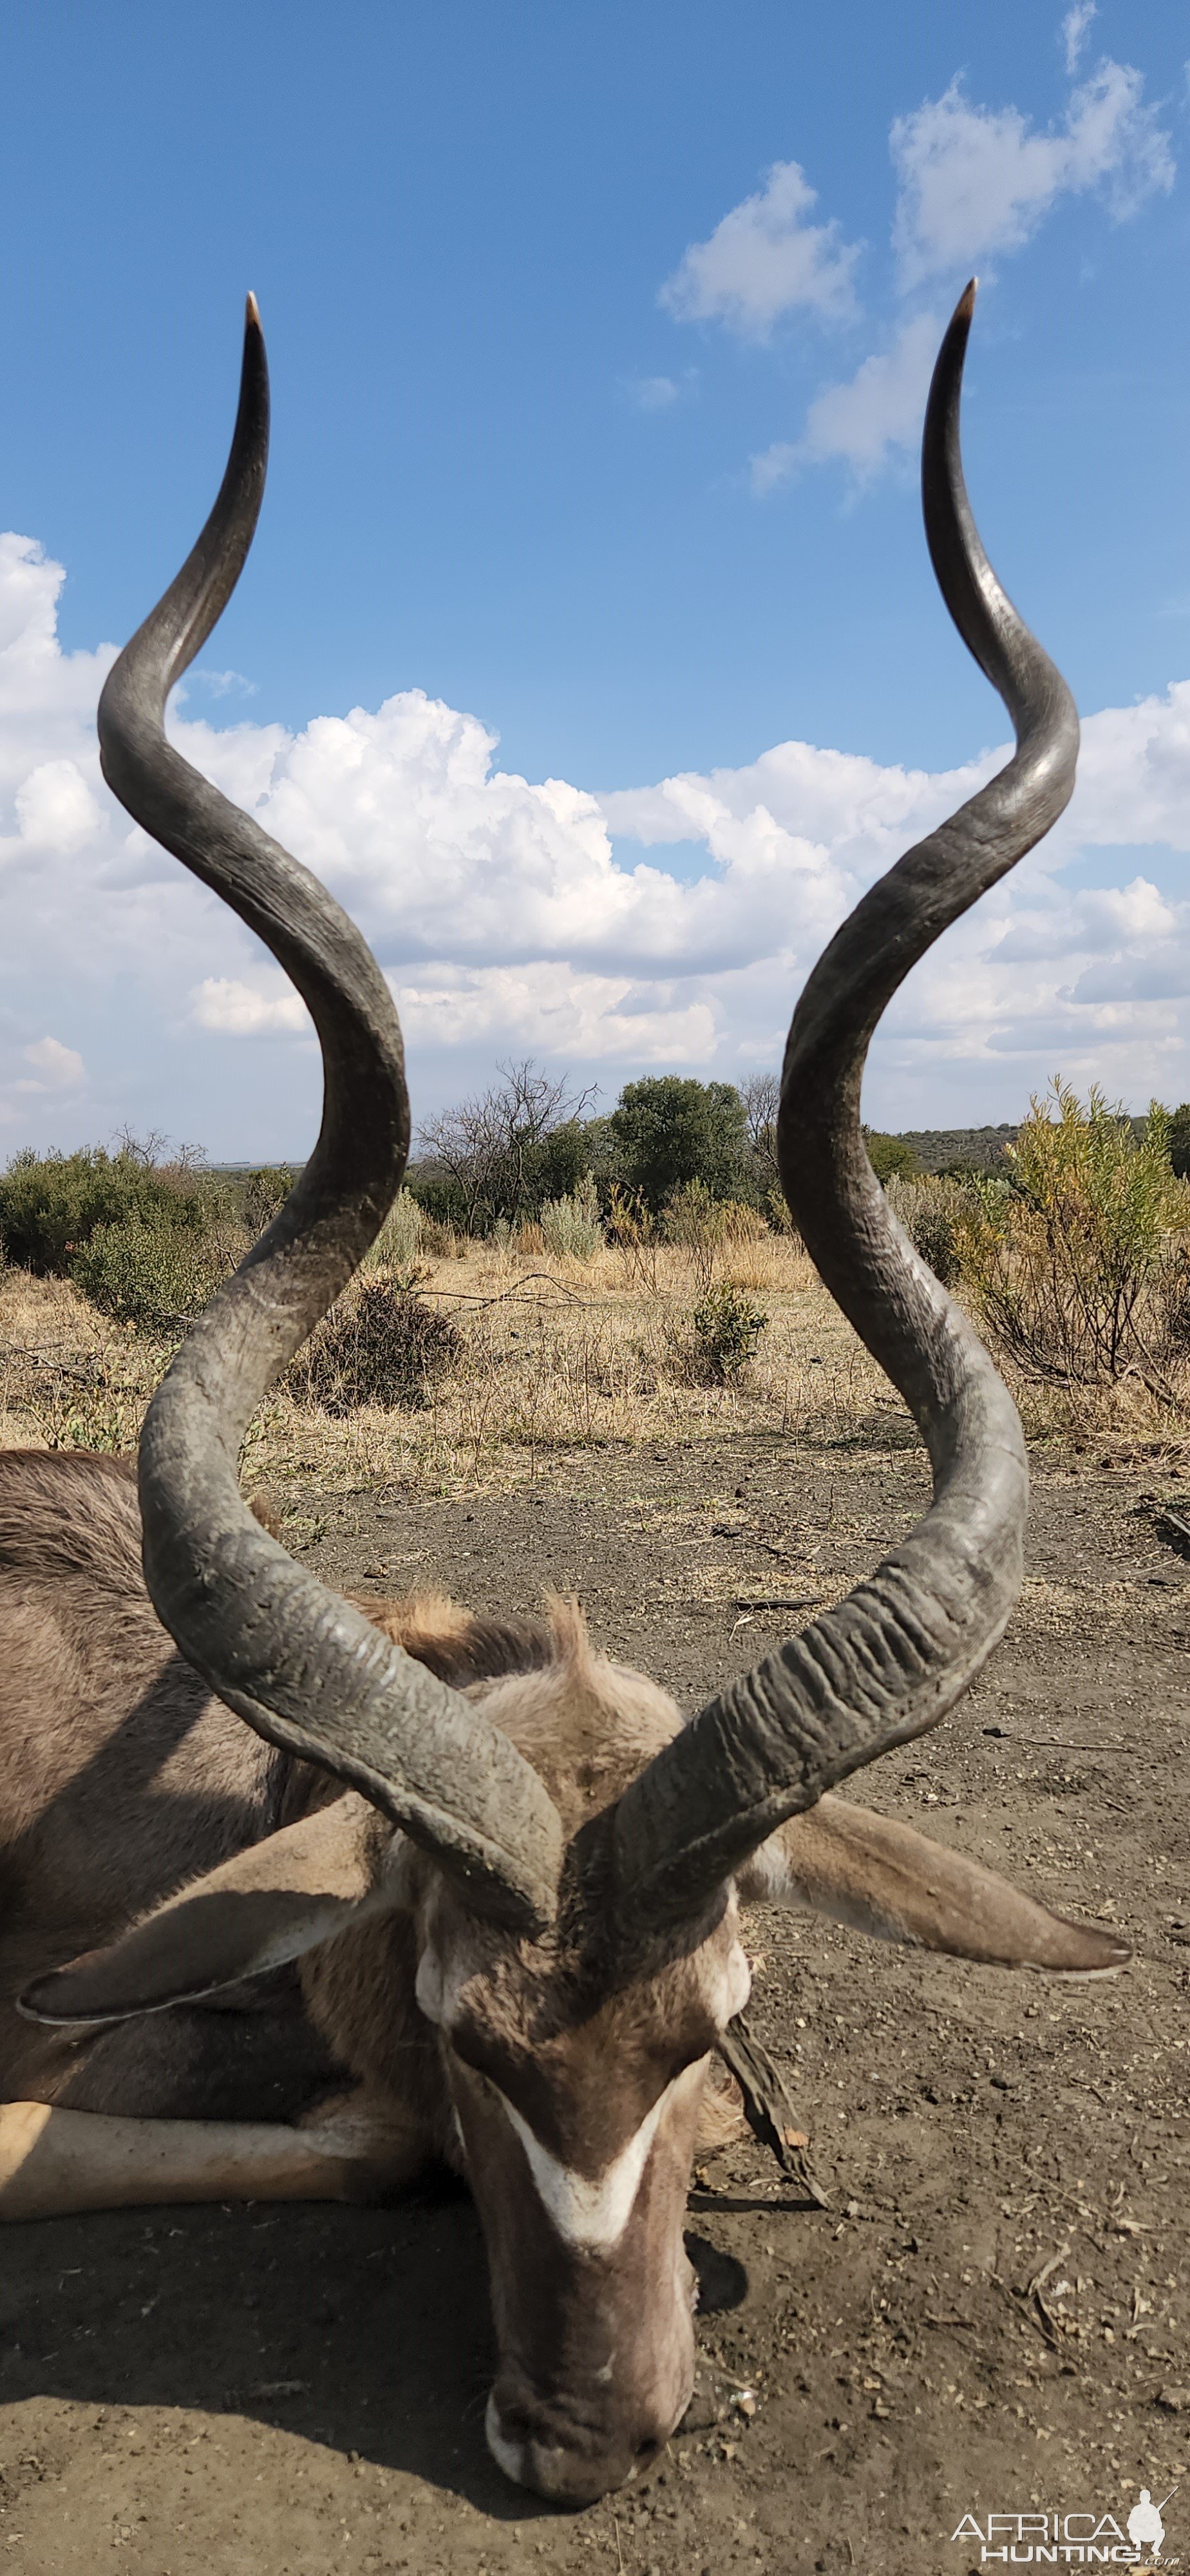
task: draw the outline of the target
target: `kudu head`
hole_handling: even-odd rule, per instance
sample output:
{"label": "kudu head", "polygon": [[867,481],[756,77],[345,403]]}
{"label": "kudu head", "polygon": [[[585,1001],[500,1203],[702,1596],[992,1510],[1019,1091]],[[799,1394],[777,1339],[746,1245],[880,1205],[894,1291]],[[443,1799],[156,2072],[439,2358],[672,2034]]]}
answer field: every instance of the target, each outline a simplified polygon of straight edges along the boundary
{"label": "kudu head", "polygon": [[[499,2358],[487,2439],[509,2476],[566,2502],[596,2498],[667,2437],[684,2412],[693,2380],[692,2288],[681,2219],[709,2055],[748,1995],[736,1897],[774,1892],[782,1829],[855,1771],[944,1718],[1003,1632],[1020,1585],[1028,1480],[1020,1422],[982,1344],[896,1224],[860,1138],[860,1078],[884,1006],[930,943],[1045,834],[1072,793],[1079,727],[1067,688],[994,579],[970,515],[959,455],[959,395],[974,290],[967,290],[942,341],[924,425],[923,494],[927,539],[946,607],[1010,712],[1018,747],[1006,768],[867,893],[812,972],[792,1020],[782,1078],[778,1149],[789,1208],[829,1289],[914,1412],[933,1462],[933,1503],[919,1525],[847,1599],[718,1694],[687,1725],[653,1684],[606,1666],[572,1641],[542,1674],[451,1687],[298,1565],[244,1508],[236,1479],[239,1444],[262,1395],[352,1275],[398,1191],[410,1138],[401,1038],[388,987],[360,936],[319,883],[183,760],[162,729],[167,693],[209,636],[247,557],[264,486],[268,385],[259,321],[250,301],[239,414],[224,484],[194,552],[108,677],[99,715],[104,774],[134,819],[226,900],[280,961],[311,1011],[323,1052],[326,1103],[318,1143],[288,1202],[184,1342],[151,1406],[139,1451],[145,1570],[152,1601],[185,1657],[260,1736],[329,1772],[345,1791],[257,1884],[253,1941],[207,1956],[194,1910],[177,1899],[143,1931],[178,1918],[174,1952],[160,1935],[138,1999],[142,2009],[290,1955],[388,1907],[413,1918],[419,2008],[435,2027],[489,2252]],[[1121,1953],[1088,1931],[1051,1963],[1095,1970]],[[63,2017],[87,2016],[86,1971],[56,1980]]]}

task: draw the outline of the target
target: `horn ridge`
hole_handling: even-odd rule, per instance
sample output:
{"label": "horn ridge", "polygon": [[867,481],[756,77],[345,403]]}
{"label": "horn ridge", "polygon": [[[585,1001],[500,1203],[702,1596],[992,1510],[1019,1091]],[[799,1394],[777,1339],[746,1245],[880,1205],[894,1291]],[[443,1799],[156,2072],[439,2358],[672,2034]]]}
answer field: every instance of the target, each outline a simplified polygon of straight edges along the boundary
{"label": "horn ridge", "polygon": [[473,1907],[530,1934],[553,1918],[562,1841],[560,1819],[537,1774],[502,1733],[293,1560],[244,1507],[237,1482],[238,1445],[260,1398],[359,1265],[400,1185],[410,1137],[401,1034],[388,987],[360,934],[319,882],[188,763],[164,736],[165,699],[222,614],[249,551],[263,493],[268,443],[268,375],[259,317],[249,299],[238,413],[226,473],[209,519],[179,574],[119,657],[102,692],[98,721],[103,773],[132,818],[214,890],[269,947],[311,1009],[324,1060],[324,1108],[318,1143],[285,1206],[193,1327],[152,1401],[141,1438],[140,1484],[146,1582],[162,1623],[214,1691],[263,1737],[357,1787],[461,1879]]}
{"label": "horn ridge", "polygon": [[934,1500],[920,1524],[847,1599],[716,1696],[624,1792],[612,1828],[619,1919],[629,1931],[652,1932],[694,1910],[780,1824],[873,1758],[939,1723],[1002,1635],[1021,1587],[1029,1476],[1017,1410],[976,1333],[898,1227],[862,1144],[859,1091],[870,1038],[889,999],[936,938],[1044,836],[1074,788],[1078,719],[1066,685],[997,582],[977,534],[963,478],[959,434],[961,380],[975,292],[970,286],[960,300],[942,343],[927,403],[921,484],[927,540],[941,591],[956,627],[1008,707],[1018,744],[1006,768],[870,888],[814,967],[792,1018],[782,1077],[777,1146],[785,1195],[824,1283],[914,1412],[932,1461]]}

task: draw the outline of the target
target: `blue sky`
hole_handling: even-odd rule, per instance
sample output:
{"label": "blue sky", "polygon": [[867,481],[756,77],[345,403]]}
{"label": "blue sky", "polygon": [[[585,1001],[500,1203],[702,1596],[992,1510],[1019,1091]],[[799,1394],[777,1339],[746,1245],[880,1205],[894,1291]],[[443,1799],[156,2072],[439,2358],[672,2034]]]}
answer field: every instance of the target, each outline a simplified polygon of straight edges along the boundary
{"label": "blue sky", "polygon": [[269,497],[248,572],[179,709],[180,740],[331,882],[374,940],[406,1018],[417,1106],[428,1111],[528,1051],[601,1086],[672,1067],[730,1079],[775,1061],[789,1007],[819,945],[873,874],[985,772],[1005,723],[937,603],[920,529],[913,448],[938,325],[972,266],[983,278],[964,423],[969,480],[989,550],[1091,719],[1077,810],[1042,853],[912,980],[872,1055],[868,1113],[893,1125],[1014,1116],[1055,1068],[1140,1103],[1189,1094],[1190,626],[1187,19],[1174,5],[784,5],[349,6],[55,7],[0,16],[6,397],[0,423],[0,887],[9,908],[0,991],[0,1149],[153,1125],[227,1155],[301,1152],[317,1115],[317,1064],[300,1014],[246,935],[118,818],[98,780],[89,728],[101,672],[187,550],[216,485],[232,420],[243,290],[258,291],[274,370],[275,430]]}

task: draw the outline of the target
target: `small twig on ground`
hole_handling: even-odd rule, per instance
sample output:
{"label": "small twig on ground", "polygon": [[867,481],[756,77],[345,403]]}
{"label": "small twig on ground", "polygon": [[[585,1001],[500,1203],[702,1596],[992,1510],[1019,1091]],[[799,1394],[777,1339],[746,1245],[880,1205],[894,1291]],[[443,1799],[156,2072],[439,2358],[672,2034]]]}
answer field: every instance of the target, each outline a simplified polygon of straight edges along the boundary
{"label": "small twig on ground", "polygon": [[719,2054],[740,2088],[746,2118],[755,2136],[772,2152],[782,2172],[822,2210],[831,2206],[805,2161],[805,2139],[781,2071],[740,2014],[735,2015],[719,2042]]}
{"label": "small twig on ground", "polygon": [[464,1304],[480,1309],[506,1302],[524,1302],[543,1309],[548,1308],[550,1300],[524,1297],[524,1289],[537,1280],[555,1290],[559,1298],[585,1308],[593,1308],[609,1304],[609,1299],[586,1298],[549,1274],[526,1274],[516,1286],[489,1296],[482,1296],[477,1293],[426,1287],[420,1288],[417,1293],[427,1299]]}
{"label": "small twig on ground", "polygon": [[1070,2255],[1070,2244],[1067,2240],[1058,2249],[1048,2262],[1033,2275],[1027,2286],[1027,2297],[1032,2300],[1048,2340],[1056,2347],[1061,2337],[1061,2328],[1058,2320],[1054,2317],[1043,2296],[1044,2286]]}
{"label": "small twig on ground", "polygon": [[1052,2351],[1057,2340],[1052,2324],[1046,2324],[1038,2313],[1028,2293],[1023,2293],[1017,2290],[999,2274],[991,2273],[987,2276],[1000,2288],[1018,2320],[1027,2322]]}
{"label": "small twig on ground", "polygon": [[1092,1743],[1077,1742],[1066,1739],[1028,1737],[998,1726],[986,1726],[981,1731],[985,1737],[1014,1742],[1036,1749],[1062,1749],[1090,1753],[1105,1751],[1117,1752],[1129,1749],[1122,1741],[1113,1739]]}
{"label": "small twig on ground", "polygon": [[1153,1518],[1156,1529],[1171,1539],[1182,1553],[1190,1552],[1190,1524],[1169,1506],[1153,1508]]}

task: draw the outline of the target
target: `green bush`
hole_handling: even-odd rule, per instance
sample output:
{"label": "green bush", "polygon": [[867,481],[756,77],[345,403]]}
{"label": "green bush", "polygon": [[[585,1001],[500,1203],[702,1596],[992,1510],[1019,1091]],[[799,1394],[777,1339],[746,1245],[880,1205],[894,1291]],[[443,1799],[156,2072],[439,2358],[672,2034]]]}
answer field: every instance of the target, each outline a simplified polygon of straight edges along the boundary
{"label": "green bush", "polygon": [[338,1419],[366,1404],[414,1407],[426,1404],[430,1389],[456,1362],[462,1345],[458,1327],[449,1315],[417,1293],[415,1272],[401,1277],[367,1276],[350,1286],[315,1331],[287,1372],[286,1383],[297,1398]]}
{"label": "green bush", "polygon": [[180,1331],[203,1306],[235,1263],[214,1234],[176,1223],[158,1213],[153,1220],[134,1215],[121,1222],[96,1225],[87,1243],[71,1257],[70,1275],[82,1292],[98,1309],[145,1332],[169,1334]]}
{"label": "green bush", "polygon": [[20,1152],[0,1177],[0,1233],[9,1261],[42,1275],[71,1273],[75,1257],[100,1227],[138,1222],[151,1228],[159,1222],[201,1233],[234,1219],[234,1198],[228,1184],[201,1165],[184,1159],[160,1165],[152,1160],[152,1149],[127,1142],[114,1155],[101,1148],[83,1148],[70,1155]]}
{"label": "green bush", "polygon": [[742,1292],[726,1283],[710,1289],[693,1309],[690,1333],[685,1352],[688,1374],[695,1383],[703,1385],[739,1385],[753,1359],[767,1320],[764,1310]]}

